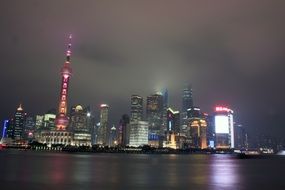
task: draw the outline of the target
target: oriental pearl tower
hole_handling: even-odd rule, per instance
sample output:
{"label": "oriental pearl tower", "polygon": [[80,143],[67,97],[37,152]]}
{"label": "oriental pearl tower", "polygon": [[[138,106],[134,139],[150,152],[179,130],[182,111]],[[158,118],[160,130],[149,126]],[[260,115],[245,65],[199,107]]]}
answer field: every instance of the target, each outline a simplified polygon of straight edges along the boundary
{"label": "oriental pearl tower", "polygon": [[66,126],[67,127],[69,122],[69,118],[67,116],[67,100],[68,96],[69,80],[72,75],[71,60],[71,43],[72,35],[69,35],[69,41],[66,52],[66,59],[64,64],[62,68],[61,67],[61,72],[60,72],[62,80],[61,84],[60,93],[59,105],[58,109],[58,113],[56,117],[55,123],[57,131],[58,130],[66,130]]}

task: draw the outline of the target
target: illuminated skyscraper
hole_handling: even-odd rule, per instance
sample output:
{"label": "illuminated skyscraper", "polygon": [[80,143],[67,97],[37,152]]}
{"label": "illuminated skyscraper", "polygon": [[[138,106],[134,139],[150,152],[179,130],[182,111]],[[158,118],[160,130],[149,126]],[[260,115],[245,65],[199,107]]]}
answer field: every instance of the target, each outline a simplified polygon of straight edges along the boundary
{"label": "illuminated skyscraper", "polygon": [[61,84],[60,98],[59,103],[58,114],[55,121],[57,130],[66,130],[67,125],[68,127],[69,120],[67,116],[67,100],[68,96],[69,80],[72,74],[71,63],[71,41],[72,37],[70,34],[69,39],[70,41],[67,48],[66,55],[66,60],[61,70],[62,83]]}
{"label": "illuminated skyscraper", "polygon": [[130,120],[133,121],[139,121],[143,120],[143,98],[140,96],[136,95],[132,95],[131,98],[131,115]]}
{"label": "illuminated skyscraper", "polygon": [[133,122],[130,122],[131,129],[130,130],[130,141],[129,146],[136,147],[137,147],[149,144],[148,143],[148,123],[144,121],[137,121]]}
{"label": "illuminated skyscraper", "polygon": [[113,125],[114,126],[110,129],[109,140],[109,147],[113,147],[117,145],[118,144],[117,137],[117,130],[115,126]]}
{"label": "illuminated skyscraper", "polygon": [[129,144],[130,132],[130,119],[128,115],[126,114],[124,114],[121,119],[120,122],[118,138],[118,144],[123,145],[121,146],[125,146]]}
{"label": "illuminated skyscraper", "polygon": [[8,128],[7,133],[8,137],[16,140],[20,140],[23,139],[24,131],[24,123],[26,114],[23,109],[21,104],[20,104],[15,113],[14,117],[9,121],[11,122]]}
{"label": "illuminated skyscraper", "polygon": [[163,112],[162,121],[162,125],[161,134],[164,134],[165,131],[167,131],[167,117],[168,101],[168,91],[166,88],[163,93]]}
{"label": "illuminated skyscraper", "polygon": [[193,107],[193,102],[192,89],[191,85],[185,85],[183,89],[182,96],[182,107],[180,116],[181,118],[181,131],[184,135],[185,134],[189,123],[188,124],[188,119],[187,110]]}
{"label": "illuminated skyscraper", "polygon": [[7,130],[9,126],[9,122],[11,121],[8,120],[4,120],[4,122],[2,132],[2,138],[8,137],[7,136]]}
{"label": "illuminated skyscraper", "polygon": [[159,94],[157,93],[147,97],[147,101],[146,110],[147,121],[149,125],[149,145],[152,146],[156,147],[160,146],[160,142],[159,141],[162,134],[161,132],[163,127],[163,98],[162,94]]}
{"label": "illuminated skyscraper", "polygon": [[55,130],[55,121],[56,115],[52,113],[46,113],[45,115],[44,113],[43,120],[43,127],[41,128],[48,130]]}
{"label": "illuminated skyscraper", "polygon": [[31,116],[27,116],[25,119],[24,126],[24,138],[30,140],[33,138],[35,130],[35,118]]}
{"label": "illuminated skyscraper", "polygon": [[88,117],[89,119],[87,109],[82,109],[84,108],[80,105],[77,105],[71,108],[69,129],[70,130],[73,132],[73,140],[75,145],[78,146],[91,146],[91,134],[90,127],[87,125]]}
{"label": "illuminated skyscraper", "polygon": [[185,85],[184,90],[183,88],[182,101],[182,112],[184,112],[184,113],[188,111],[186,110],[190,108],[193,107],[193,102],[192,89],[191,85]]}
{"label": "illuminated skyscraper", "polygon": [[147,101],[146,110],[147,120],[149,123],[150,127],[149,129],[151,132],[159,134],[160,129],[162,124],[163,108],[163,96],[160,94],[154,94],[152,95],[147,97]]}
{"label": "illuminated skyscraper", "polygon": [[199,107],[192,107],[187,110],[188,124],[187,130],[186,134],[187,140],[190,139],[190,147],[195,148],[200,148],[204,149],[207,148],[207,122],[205,117],[204,114],[202,114]]}
{"label": "illuminated skyscraper", "polygon": [[180,116],[179,111],[175,111],[170,108],[168,108],[167,111],[167,132],[170,133],[174,133],[176,134],[180,132]]}
{"label": "illuminated skyscraper", "polygon": [[98,127],[97,144],[106,145],[108,145],[108,140],[109,136],[108,131],[109,133],[108,126],[108,118],[109,106],[106,104],[101,104],[100,109],[100,126]]}
{"label": "illuminated skyscraper", "polygon": [[163,143],[163,147],[177,149],[179,144],[180,128],[180,115],[179,111],[175,111],[170,108],[168,108],[167,111],[167,125],[164,139]]}
{"label": "illuminated skyscraper", "polygon": [[234,135],[233,116],[233,111],[230,109],[226,107],[216,107],[215,112],[215,130],[216,140],[215,144],[216,148],[234,148],[235,143],[234,140]]}

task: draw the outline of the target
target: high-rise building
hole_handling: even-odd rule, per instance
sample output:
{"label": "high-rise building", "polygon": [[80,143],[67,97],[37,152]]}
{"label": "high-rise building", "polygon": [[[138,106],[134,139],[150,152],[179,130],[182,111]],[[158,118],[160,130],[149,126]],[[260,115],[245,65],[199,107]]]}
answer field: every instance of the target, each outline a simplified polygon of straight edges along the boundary
{"label": "high-rise building", "polygon": [[49,130],[55,130],[56,128],[55,123],[56,115],[51,113],[46,113],[45,115],[44,113],[42,125],[42,129]]}
{"label": "high-rise building", "polygon": [[115,126],[113,125],[111,129],[110,128],[109,141],[109,147],[113,147],[117,145],[118,144],[117,137],[117,130]]}
{"label": "high-rise building", "polygon": [[137,147],[145,145],[149,144],[148,143],[148,123],[144,121],[136,121],[134,122],[130,122],[130,139],[129,146],[133,147]]}
{"label": "high-rise building", "polygon": [[56,123],[57,130],[66,130],[67,125],[68,127],[69,120],[67,116],[67,101],[68,97],[69,81],[72,74],[71,63],[71,34],[69,37],[70,42],[68,45],[66,53],[66,60],[61,70],[61,76],[62,78],[59,104],[58,113],[55,123]]}
{"label": "high-rise building", "polygon": [[42,115],[36,115],[35,122],[35,126],[36,130],[39,130],[43,128],[43,124],[44,116]]}
{"label": "high-rise building", "polygon": [[10,124],[8,129],[7,132],[8,137],[17,140],[22,140],[24,136],[24,125],[26,113],[24,111],[21,104],[20,104],[15,113],[13,119],[10,120]]}
{"label": "high-rise building", "polygon": [[101,104],[100,109],[100,126],[98,128],[97,140],[97,144],[106,145],[108,145],[108,141],[109,133],[108,135],[109,130],[108,125],[108,118],[109,106],[106,104]]}
{"label": "high-rise building", "polygon": [[161,134],[164,134],[167,130],[167,117],[168,101],[168,91],[166,88],[163,93],[163,109],[162,124]]}
{"label": "high-rise building", "polygon": [[75,105],[77,106],[72,107],[70,115],[70,119],[69,130],[73,132],[73,137],[74,145],[79,146],[91,146],[91,132],[89,126],[87,125],[88,113],[86,109],[82,109],[84,108],[80,105]]}
{"label": "high-rise building", "polygon": [[25,139],[32,140],[34,136],[35,128],[35,118],[31,116],[27,116],[25,120],[24,127],[24,137]]}
{"label": "high-rise building", "polygon": [[179,111],[175,111],[170,108],[168,108],[167,111],[167,132],[170,133],[174,133],[176,134],[180,132],[180,115]]}
{"label": "high-rise building", "polygon": [[195,148],[199,148],[203,149],[207,148],[207,124],[206,120],[204,116],[201,112],[199,107],[192,107],[187,110],[188,123],[188,127],[187,138],[191,139],[190,140],[190,147]]}
{"label": "high-rise building", "polygon": [[7,137],[7,130],[9,126],[9,122],[11,121],[7,120],[4,120],[2,132],[2,138],[3,138]]}
{"label": "high-rise building", "polygon": [[242,125],[238,124],[234,124],[234,135],[235,139],[234,144],[235,142],[235,148],[242,149],[247,149],[248,147],[248,137],[247,133],[245,129]]}
{"label": "high-rise building", "polygon": [[143,120],[143,98],[141,96],[137,95],[132,95],[131,98],[131,111],[130,120],[133,121],[139,121]]}
{"label": "high-rise building", "polygon": [[149,125],[149,144],[152,146],[158,147],[159,145],[159,141],[161,134],[162,129],[163,115],[163,98],[162,94],[157,93],[147,97],[147,101],[146,110],[147,121]]}
{"label": "high-rise building", "polygon": [[220,106],[215,108],[215,134],[216,138],[215,147],[218,148],[234,148],[235,142],[234,144],[234,139],[233,112],[232,110],[226,107],[222,107]]}
{"label": "high-rise building", "polygon": [[130,119],[128,115],[126,114],[124,114],[121,118],[120,120],[118,136],[118,144],[122,145],[120,146],[125,146],[129,145],[130,131]]}
{"label": "high-rise building", "polygon": [[181,123],[181,132],[184,136],[186,133],[186,132],[188,125],[188,118],[187,111],[188,109],[193,107],[193,100],[192,89],[191,85],[185,84],[185,85],[182,92],[182,104],[180,117]]}
{"label": "high-rise building", "polygon": [[190,108],[193,107],[193,100],[192,89],[191,85],[185,85],[183,90],[182,99],[182,112],[184,113],[188,111],[186,110]]}
{"label": "high-rise building", "polygon": [[209,148],[214,148],[215,146],[215,119],[214,115],[210,115],[206,113],[202,114],[204,115],[203,117],[205,118],[207,125],[207,144]]}

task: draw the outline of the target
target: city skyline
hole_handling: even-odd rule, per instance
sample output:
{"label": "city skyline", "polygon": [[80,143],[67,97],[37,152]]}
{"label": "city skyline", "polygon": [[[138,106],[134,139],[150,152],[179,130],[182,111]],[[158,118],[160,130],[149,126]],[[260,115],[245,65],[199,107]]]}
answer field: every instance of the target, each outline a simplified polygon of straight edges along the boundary
{"label": "city skyline", "polygon": [[[71,80],[70,100],[68,108],[77,104],[88,105],[99,114],[99,104],[104,103],[110,105],[110,117],[113,123],[117,124],[122,114],[130,112],[129,100],[132,94],[138,94],[144,98],[166,87],[169,91],[169,105],[180,111],[182,91],[185,82],[192,84],[193,89],[194,105],[199,107],[206,112],[211,112],[216,105],[230,106],[237,114],[237,120],[251,131],[261,131],[275,135],[283,135],[285,130],[282,126],[282,115],[284,114],[282,98],[285,94],[281,84],[284,79],[282,75],[284,58],[282,54],[284,35],[284,28],[278,24],[284,14],[281,10],[285,3],[260,4],[259,9],[246,9],[242,3],[225,3],[221,6],[208,7],[208,12],[204,12],[199,8],[200,2],[196,7],[198,11],[182,9],[184,5],[165,3],[165,7],[158,13],[159,3],[151,5],[143,3],[133,8],[118,6],[118,11],[104,13],[104,10],[114,7],[107,3],[89,3],[85,14],[76,13],[76,2],[68,3],[69,9],[74,15],[66,14],[60,15],[61,10],[66,6],[66,2],[49,5],[24,2],[25,6],[14,6],[19,15],[15,16],[5,10],[1,10],[1,17],[0,22],[7,25],[2,30],[0,38],[3,43],[0,54],[3,61],[0,67],[2,72],[1,79],[1,88],[4,92],[1,96],[1,122],[13,115],[16,107],[21,103],[26,111],[31,114],[44,113],[51,108],[56,108],[59,95],[60,79],[58,73],[63,61],[62,55],[65,44],[66,35],[70,33],[74,35],[75,52],[73,58],[74,76]],[[169,14],[168,8],[174,12],[169,22],[165,22],[165,17]],[[133,10],[137,10],[133,20],[126,17]],[[239,31],[229,30],[228,25],[239,27]],[[43,14],[38,18],[34,17],[37,9]],[[4,2],[7,7],[13,7],[14,3]],[[205,26],[212,21],[216,23],[210,26],[211,30]],[[259,18],[266,12],[267,19]],[[156,18],[152,22],[144,17]],[[150,10],[149,17],[144,10]],[[140,24],[136,24],[135,20],[141,20]],[[242,16],[239,11],[245,11]],[[53,11],[53,15],[48,12]]]}

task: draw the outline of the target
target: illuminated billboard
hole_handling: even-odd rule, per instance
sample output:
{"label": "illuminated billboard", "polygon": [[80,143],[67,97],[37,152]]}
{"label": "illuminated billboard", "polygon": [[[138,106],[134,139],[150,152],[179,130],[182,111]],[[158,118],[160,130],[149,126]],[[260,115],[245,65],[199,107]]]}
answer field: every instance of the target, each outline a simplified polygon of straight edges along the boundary
{"label": "illuminated billboard", "polygon": [[216,115],[215,118],[215,131],[216,133],[229,134],[229,120],[228,116],[224,115]]}

